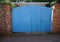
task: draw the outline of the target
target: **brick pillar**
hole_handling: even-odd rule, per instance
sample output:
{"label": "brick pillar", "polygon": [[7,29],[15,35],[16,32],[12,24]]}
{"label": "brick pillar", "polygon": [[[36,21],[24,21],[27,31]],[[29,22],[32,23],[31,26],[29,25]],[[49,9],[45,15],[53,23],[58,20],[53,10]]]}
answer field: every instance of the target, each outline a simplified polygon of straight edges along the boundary
{"label": "brick pillar", "polygon": [[5,33],[10,34],[12,33],[11,28],[11,18],[10,5],[8,4],[0,4],[0,33],[7,34]]}
{"label": "brick pillar", "polygon": [[3,6],[4,5],[0,4],[0,33],[5,33],[6,32],[5,27],[5,16]]}
{"label": "brick pillar", "polygon": [[60,33],[60,4],[55,4],[54,8],[55,7],[53,14],[53,30],[52,28],[54,34],[55,33]]}
{"label": "brick pillar", "polygon": [[11,29],[11,14],[10,5],[8,4],[4,4],[3,6],[6,13],[5,19],[6,17],[5,21],[6,19],[6,33],[10,33],[9,34],[12,32]]}

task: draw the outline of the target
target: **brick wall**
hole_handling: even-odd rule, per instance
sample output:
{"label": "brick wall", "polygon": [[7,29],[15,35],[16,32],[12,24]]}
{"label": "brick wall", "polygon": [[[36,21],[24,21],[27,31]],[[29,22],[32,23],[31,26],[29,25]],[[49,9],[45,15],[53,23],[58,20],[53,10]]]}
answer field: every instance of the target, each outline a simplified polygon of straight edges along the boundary
{"label": "brick wall", "polygon": [[5,12],[3,8],[3,5],[0,4],[0,33],[5,33],[6,32],[5,29],[5,13],[4,15]]}
{"label": "brick wall", "polygon": [[10,5],[8,4],[1,4],[0,7],[1,8],[0,11],[0,33],[3,33],[1,32],[6,33],[11,33],[11,18],[10,9]]}
{"label": "brick wall", "polygon": [[53,14],[53,32],[56,33],[60,33],[60,4],[55,4],[54,6],[55,8]]}

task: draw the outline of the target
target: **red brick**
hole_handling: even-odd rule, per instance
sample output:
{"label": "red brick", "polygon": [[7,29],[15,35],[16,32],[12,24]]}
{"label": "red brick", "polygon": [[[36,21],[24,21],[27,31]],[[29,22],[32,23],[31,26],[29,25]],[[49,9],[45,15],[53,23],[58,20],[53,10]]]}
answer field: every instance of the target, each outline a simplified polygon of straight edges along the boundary
{"label": "red brick", "polygon": [[52,29],[54,33],[60,33],[60,4],[55,4],[55,8],[53,14],[54,12],[53,17],[53,28]]}
{"label": "red brick", "polygon": [[[10,12],[11,10],[10,9],[10,5],[8,4],[4,4],[0,5],[0,6],[4,6],[2,7],[2,11],[1,9],[0,12],[0,18],[2,15],[6,15],[1,18],[0,19],[0,32],[12,33],[10,32],[12,32],[11,29],[11,16]],[[1,14],[1,13],[5,12],[7,13],[5,14]],[[5,10],[3,11],[2,12],[3,9]],[[4,25],[4,23],[5,23],[5,24]],[[4,26],[5,26],[5,27],[4,28]]]}

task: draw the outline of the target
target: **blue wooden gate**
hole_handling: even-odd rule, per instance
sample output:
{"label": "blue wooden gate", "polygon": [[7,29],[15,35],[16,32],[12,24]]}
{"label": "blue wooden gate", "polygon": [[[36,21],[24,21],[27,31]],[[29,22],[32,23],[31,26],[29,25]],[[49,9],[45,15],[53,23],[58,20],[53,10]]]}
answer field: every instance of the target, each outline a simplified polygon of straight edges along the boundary
{"label": "blue wooden gate", "polygon": [[29,6],[22,6],[14,8],[12,8],[12,31],[15,32],[51,32],[51,21],[52,9],[50,8],[45,7],[41,6],[31,5],[27,5]]}

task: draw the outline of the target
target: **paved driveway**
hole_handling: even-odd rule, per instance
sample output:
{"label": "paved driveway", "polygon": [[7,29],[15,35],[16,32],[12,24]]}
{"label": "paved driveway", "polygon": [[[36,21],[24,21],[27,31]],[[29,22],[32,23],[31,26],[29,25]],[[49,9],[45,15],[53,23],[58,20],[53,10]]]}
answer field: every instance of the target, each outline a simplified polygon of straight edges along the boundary
{"label": "paved driveway", "polygon": [[14,34],[11,36],[5,36],[0,38],[0,42],[60,42],[60,34],[48,34],[42,33],[44,34]]}

